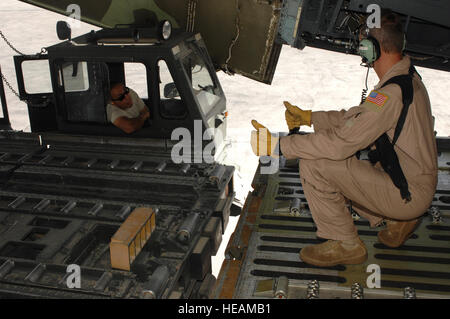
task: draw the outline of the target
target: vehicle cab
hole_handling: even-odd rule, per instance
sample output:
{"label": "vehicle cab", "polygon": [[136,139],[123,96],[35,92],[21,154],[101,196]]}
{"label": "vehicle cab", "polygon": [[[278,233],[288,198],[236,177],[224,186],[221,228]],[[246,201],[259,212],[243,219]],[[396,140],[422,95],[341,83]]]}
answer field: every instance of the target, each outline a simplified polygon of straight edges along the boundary
{"label": "vehicle cab", "polygon": [[[34,56],[15,56],[15,64],[20,96],[27,101],[31,132],[103,136],[130,136],[134,138],[150,138],[171,140],[172,132],[178,128],[186,128],[194,137],[197,133],[203,141],[210,143],[214,136],[226,137],[226,99],[201,35],[177,30],[167,39],[162,38],[155,29],[130,27],[126,26],[112,29],[104,29],[83,35],[46,48],[47,53]],[[135,91],[149,108],[150,116],[143,128],[131,134],[126,134],[107,120],[107,106],[110,101],[110,84],[119,82]],[[40,79],[35,79],[36,70],[40,71]],[[222,141],[215,141],[217,150]]]}
{"label": "vehicle cab", "polygon": [[[67,41],[46,48],[46,52],[32,56],[15,56],[15,63],[20,96],[28,105],[31,133],[11,131],[3,86],[0,80],[0,98],[3,114],[0,124],[0,182],[3,191],[0,196],[0,296],[30,296],[70,298],[100,297],[123,298],[203,298],[211,295],[215,282],[212,272],[212,256],[216,256],[228,223],[234,196],[234,167],[220,164],[216,159],[217,151],[226,133],[225,98],[201,35],[179,31],[168,37],[163,24],[160,30],[129,27],[93,31],[73,40],[59,22],[58,35]],[[108,121],[107,106],[111,102],[110,91],[111,83],[122,83],[137,93],[150,110],[150,117],[144,127],[128,135]],[[174,158],[173,151],[179,143],[184,142],[194,149],[185,162],[184,149],[181,163]],[[75,265],[79,285],[66,280]],[[211,162],[203,160],[204,144],[209,147]],[[202,160],[195,156],[200,145]],[[123,233],[127,240],[117,239]]]}

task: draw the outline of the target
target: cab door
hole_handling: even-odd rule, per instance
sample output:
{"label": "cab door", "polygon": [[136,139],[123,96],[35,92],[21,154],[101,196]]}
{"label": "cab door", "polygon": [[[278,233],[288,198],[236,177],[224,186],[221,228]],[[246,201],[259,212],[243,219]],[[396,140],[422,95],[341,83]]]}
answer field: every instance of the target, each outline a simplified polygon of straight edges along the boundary
{"label": "cab door", "polygon": [[19,94],[21,99],[27,103],[29,115],[30,124],[32,132],[39,132],[52,130],[56,129],[56,115],[50,68],[47,54],[41,54],[33,56],[14,56],[14,60],[16,72]]}

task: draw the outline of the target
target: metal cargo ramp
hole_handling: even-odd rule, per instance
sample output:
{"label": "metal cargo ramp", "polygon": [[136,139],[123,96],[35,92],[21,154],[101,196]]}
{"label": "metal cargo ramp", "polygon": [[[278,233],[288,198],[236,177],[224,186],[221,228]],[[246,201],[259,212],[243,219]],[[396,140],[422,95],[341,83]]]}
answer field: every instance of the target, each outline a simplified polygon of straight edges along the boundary
{"label": "metal cargo ramp", "polygon": [[[450,139],[440,137],[438,141],[439,159],[439,181],[434,199],[429,209],[424,214],[421,224],[403,246],[393,249],[378,242],[376,233],[384,227],[370,228],[368,221],[353,213],[355,225],[368,250],[368,260],[360,265],[338,265],[333,267],[321,268],[309,265],[300,260],[299,253],[302,247],[324,241],[315,236],[316,229],[299,179],[298,162],[280,160],[280,168],[276,173],[269,175],[261,175],[259,166],[253,182],[254,191],[249,194],[236,229],[228,244],[226,255],[216,286],[216,298],[396,298],[450,298]],[[380,288],[368,288],[366,284],[372,285],[373,265],[378,265],[381,272]],[[292,212],[290,208],[297,205],[298,209]]]}

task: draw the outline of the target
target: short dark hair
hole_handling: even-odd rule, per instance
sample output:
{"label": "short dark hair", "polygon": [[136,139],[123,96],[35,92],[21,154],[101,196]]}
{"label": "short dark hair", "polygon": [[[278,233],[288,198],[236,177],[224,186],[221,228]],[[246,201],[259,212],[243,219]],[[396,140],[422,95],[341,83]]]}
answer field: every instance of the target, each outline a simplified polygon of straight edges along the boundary
{"label": "short dark hair", "polygon": [[402,53],[404,42],[404,31],[402,23],[400,16],[395,13],[389,9],[381,9],[381,28],[374,28],[370,29],[370,35],[377,39],[383,51],[387,53]]}
{"label": "short dark hair", "polygon": [[116,81],[114,82],[110,82],[109,89],[110,87],[110,91],[111,90],[117,86],[120,85],[125,85],[123,84],[125,83]]}
{"label": "short dark hair", "polygon": [[111,93],[112,89],[116,87],[116,86],[123,85],[124,85],[123,82],[113,81],[115,82],[110,82],[109,91],[109,99],[110,103],[112,99]]}

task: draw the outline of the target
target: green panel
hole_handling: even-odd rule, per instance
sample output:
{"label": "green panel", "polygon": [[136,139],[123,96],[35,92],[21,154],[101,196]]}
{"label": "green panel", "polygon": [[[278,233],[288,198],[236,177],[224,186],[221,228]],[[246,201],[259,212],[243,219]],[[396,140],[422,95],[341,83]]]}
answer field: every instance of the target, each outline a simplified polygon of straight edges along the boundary
{"label": "green panel", "polygon": [[270,84],[275,70],[281,48],[281,44],[275,44],[280,17],[281,0],[275,0],[268,4],[253,0],[112,0],[19,0],[24,2],[66,15],[71,14],[65,11],[70,4],[80,5],[82,21],[101,27],[113,27],[119,24],[134,24],[154,26],[160,20],[170,20],[174,27],[201,33],[207,46],[214,64],[217,68],[240,74],[255,80]]}
{"label": "green panel", "polygon": [[199,0],[197,4],[196,20],[194,30],[201,33],[209,50],[215,64],[225,70],[227,66],[229,70],[266,83],[270,83],[275,66],[269,67],[271,57],[278,61],[278,53],[274,45],[280,14],[276,9],[275,0],[273,5],[260,4],[253,0],[238,0],[239,7],[236,6],[237,1],[211,0]]}
{"label": "green panel", "polygon": [[70,15],[66,10],[69,5],[74,4],[79,5],[81,10],[81,20],[91,24],[103,27],[113,27],[119,24],[147,24],[151,25],[158,21],[166,19],[170,20],[178,28],[178,23],[172,16],[160,9],[154,0],[99,0],[95,1],[89,0],[19,0],[45,9],[66,15]]}

